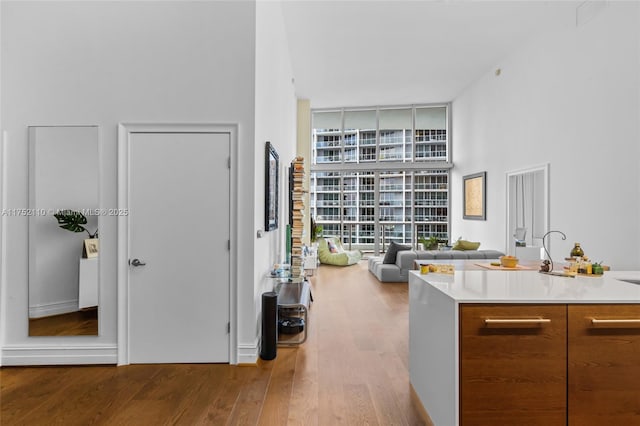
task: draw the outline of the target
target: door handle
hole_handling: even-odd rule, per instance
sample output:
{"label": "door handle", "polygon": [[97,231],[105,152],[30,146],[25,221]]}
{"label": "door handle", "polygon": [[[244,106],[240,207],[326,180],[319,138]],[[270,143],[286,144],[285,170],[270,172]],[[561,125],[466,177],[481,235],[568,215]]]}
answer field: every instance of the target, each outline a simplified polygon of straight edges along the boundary
{"label": "door handle", "polygon": [[137,267],[146,265],[147,264],[142,262],[137,258],[134,259],[129,261],[129,264],[132,266]]}

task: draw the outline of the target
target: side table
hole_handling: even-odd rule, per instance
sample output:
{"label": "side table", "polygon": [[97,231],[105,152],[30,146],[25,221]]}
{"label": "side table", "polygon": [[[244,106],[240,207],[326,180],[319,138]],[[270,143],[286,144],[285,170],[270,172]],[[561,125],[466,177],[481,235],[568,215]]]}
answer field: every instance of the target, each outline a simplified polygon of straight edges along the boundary
{"label": "side table", "polygon": [[308,311],[312,300],[311,289],[309,283],[305,278],[301,280],[288,280],[278,283],[279,288],[276,289],[277,294],[278,316],[283,309],[293,313],[301,315],[304,321],[304,325],[302,333],[302,337],[296,340],[283,340],[278,337],[278,346],[295,346],[305,342],[308,334]]}

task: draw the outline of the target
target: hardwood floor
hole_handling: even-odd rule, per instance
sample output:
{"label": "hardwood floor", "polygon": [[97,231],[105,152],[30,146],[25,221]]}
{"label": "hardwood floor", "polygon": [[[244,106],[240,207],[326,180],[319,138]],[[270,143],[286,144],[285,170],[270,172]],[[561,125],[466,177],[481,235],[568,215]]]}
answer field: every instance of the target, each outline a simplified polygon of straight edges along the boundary
{"label": "hardwood floor", "polygon": [[166,424],[189,425],[420,425],[425,424],[412,401],[408,375],[408,289],[406,284],[381,284],[368,271],[364,261],[357,265],[342,268],[322,265],[311,279],[315,301],[310,310],[308,341],[296,348],[279,347],[276,360],[262,361],[256,366],[233,366],[217,364],[187,364],[112,366],[38,367],[5,367],[0,370],[0,421],[1,425],[159,425]]}
{"label": "hardwood floor", "polygon": [[81,335],[98,335],[98,307],[84,310],[41,318],[29,319],[29,336],[58,336]]}

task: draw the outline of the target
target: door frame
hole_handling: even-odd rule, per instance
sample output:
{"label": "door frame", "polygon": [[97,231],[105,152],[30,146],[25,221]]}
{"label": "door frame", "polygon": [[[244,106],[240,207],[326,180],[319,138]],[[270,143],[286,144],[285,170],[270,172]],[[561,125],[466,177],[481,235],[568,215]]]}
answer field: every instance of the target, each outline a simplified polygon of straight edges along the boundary
{"label": "door frame", "polygon": [[512,179],[518,176],[538,172],[542,172],[544,177],[543,190],[543,208],[544,212],[543,221],[543,228],[545,232],[549,231],[550,227],[550,163],[543,164],[529,167],[517,170],[506,172],[506,187],[505,191],[506,201],[506,214],[505,218],[506,230],[505,236],[506,248],[507,254],[515,255],[515,244],[512,232],[512,223],[510,219],[513,212],[511,207],[512,201],[511,188],[512,190]]}
{"label": "door frame", "polygon": [[[129,191],[130,149],[131,135],[138,133],[207,133],[228,134],[230,142],[230,157],[229,161],[230,173],[230,234],[229,285],[229,364],[237,364],[237,287],[231,284],[237,282],[238,270],[238,255],[237,251],[238,231],[238,181],[237,177],[238,129],[237,124],[195,123],[121,123],[118,127],[118,211],[128,211],[129,205]],[[129,290],[129,239],[128,216],[123,214],[117,216],[117,246],[118,250],[117,259],[117,353],[118,365],[126,365],[130,364],[129,349],[130,345],[129,336],[129,313],[130,309]]]}

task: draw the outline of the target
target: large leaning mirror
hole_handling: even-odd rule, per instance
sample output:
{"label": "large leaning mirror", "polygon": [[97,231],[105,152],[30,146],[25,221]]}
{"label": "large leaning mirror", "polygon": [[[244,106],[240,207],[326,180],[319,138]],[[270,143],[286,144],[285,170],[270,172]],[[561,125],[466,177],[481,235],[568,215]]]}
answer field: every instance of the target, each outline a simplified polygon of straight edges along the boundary
{"label": "large leaning mirror", "polygon": [[98,126],[31,126],[29,132],[29,336],[98,335],[98,274],[99,252],[98,238],[99,222],[98,181]]}
{"label": "large leaning mirror", "polygon": [[543,258],[542,247],[542,238],[549,229],[549,164],[543,165],[507,173],[507,249],[508,253],[527,260],[539,260]]}

